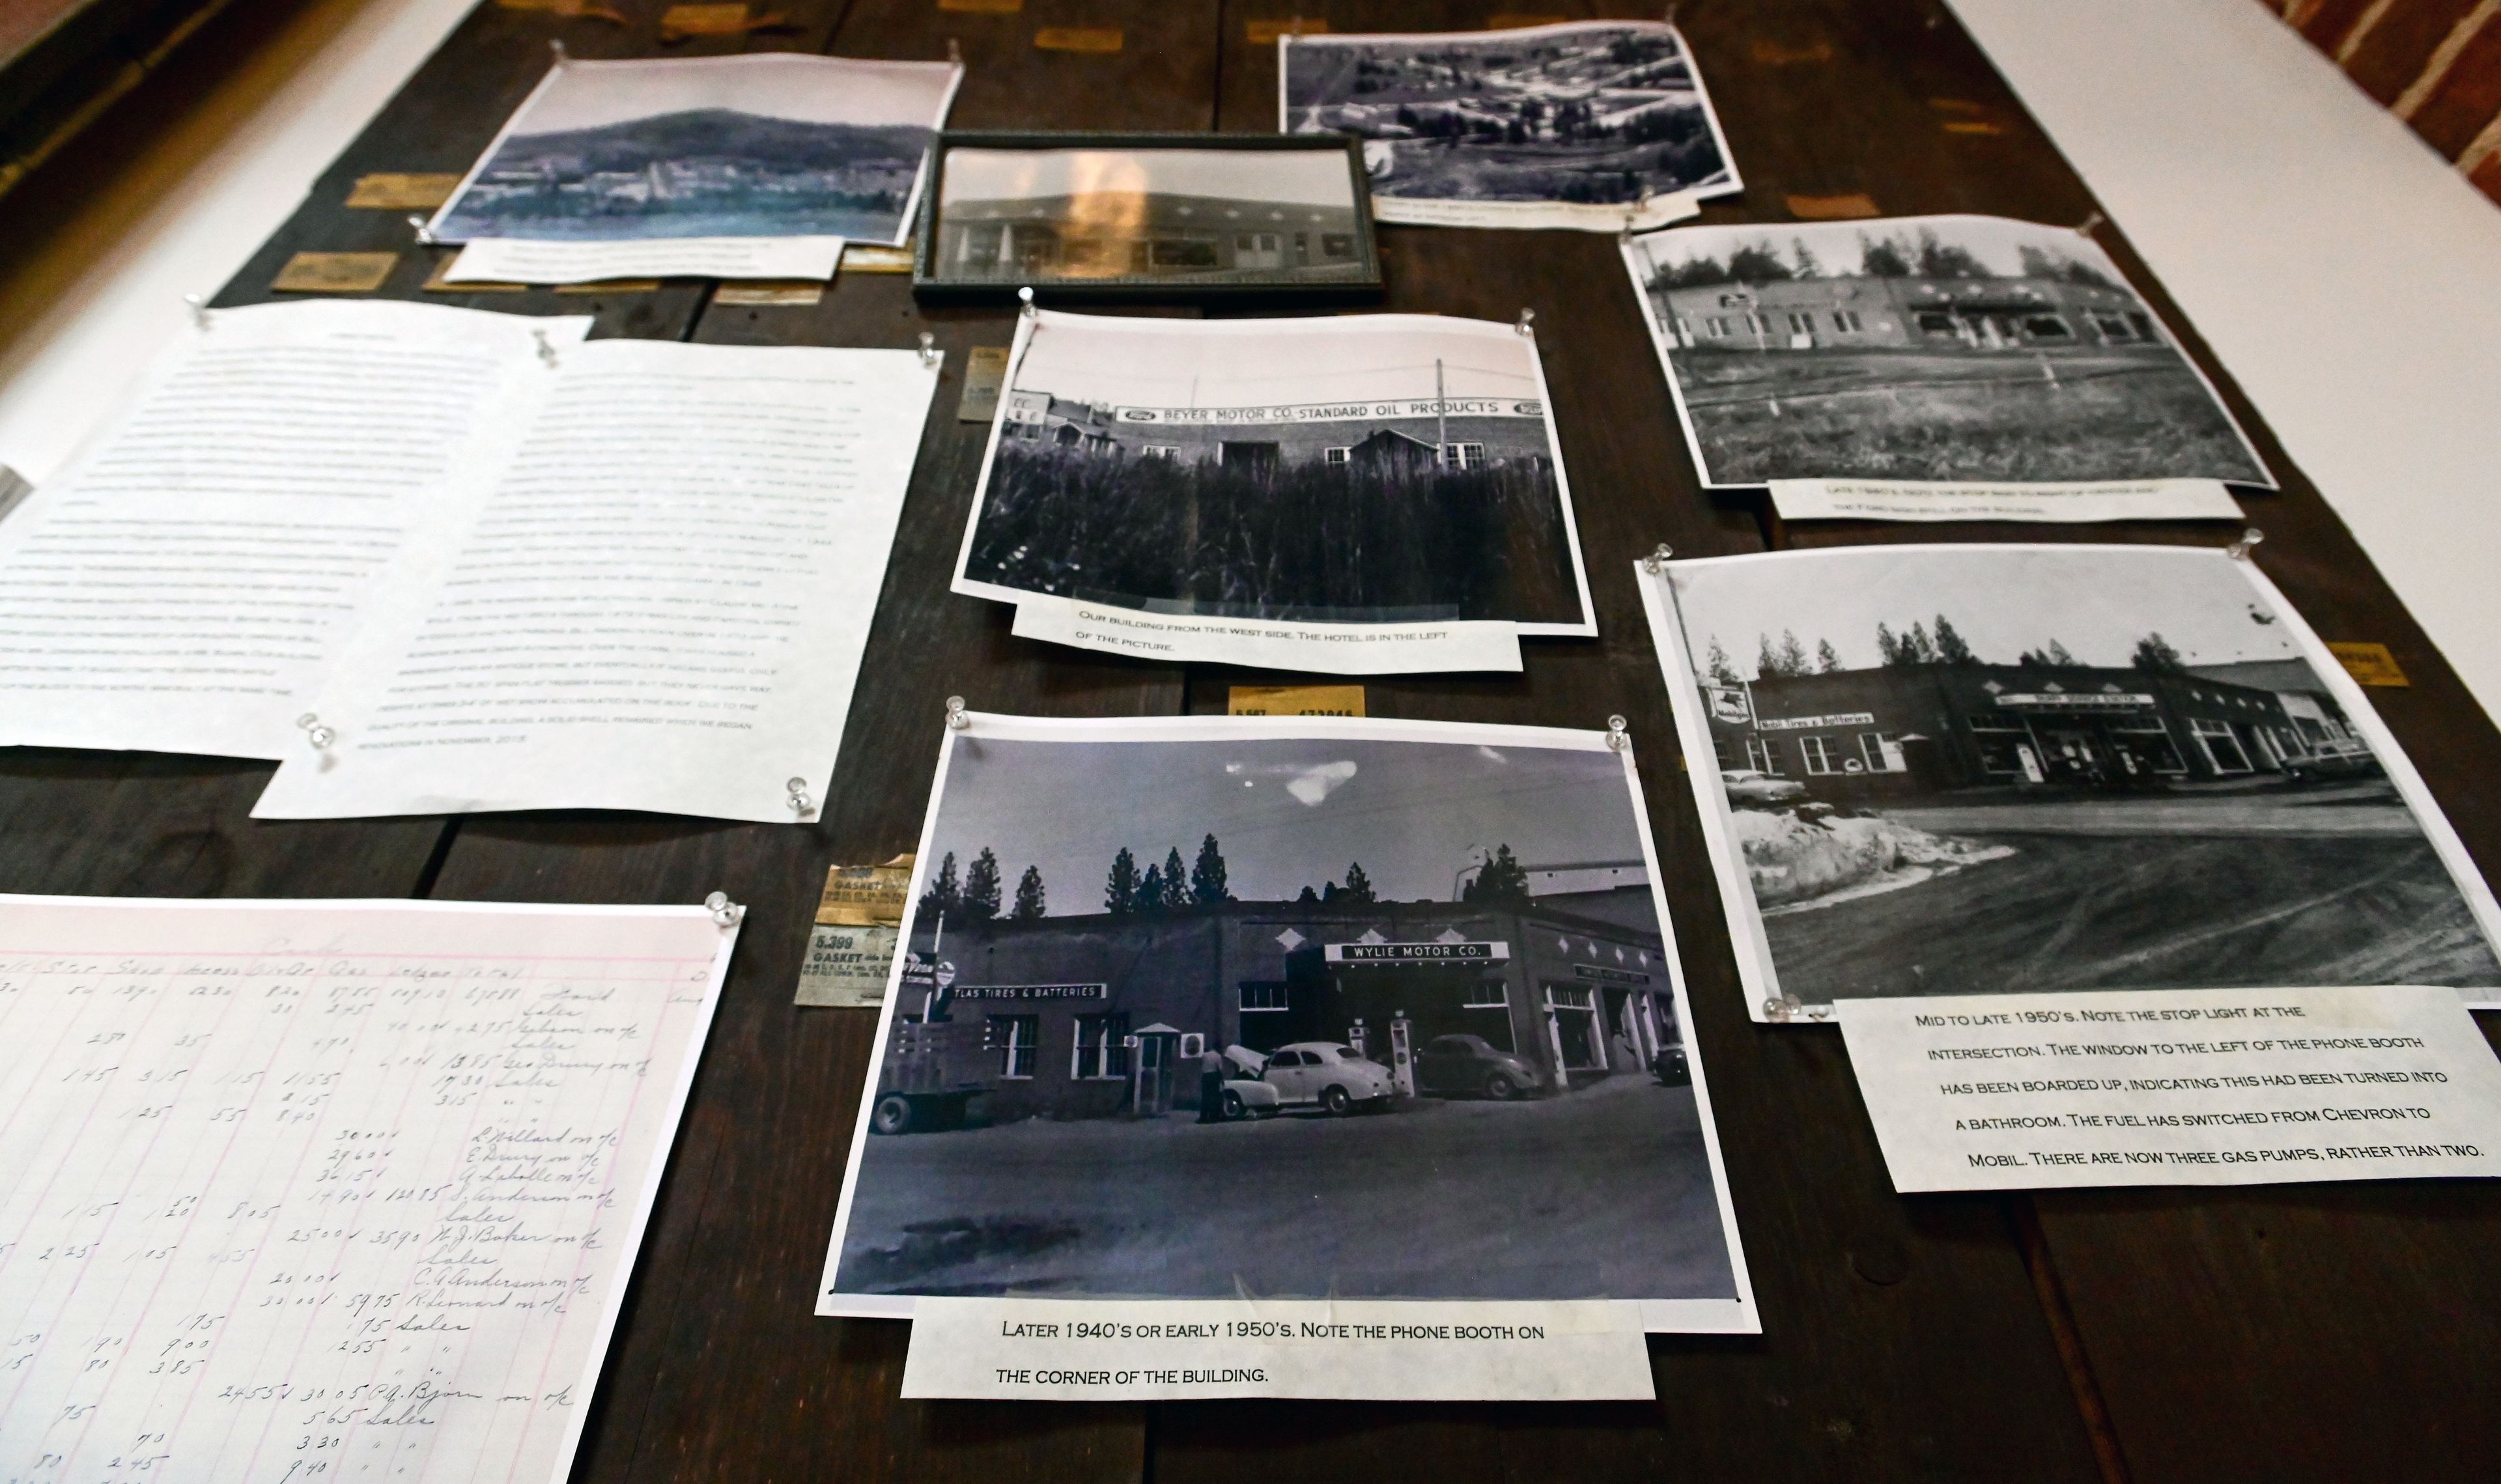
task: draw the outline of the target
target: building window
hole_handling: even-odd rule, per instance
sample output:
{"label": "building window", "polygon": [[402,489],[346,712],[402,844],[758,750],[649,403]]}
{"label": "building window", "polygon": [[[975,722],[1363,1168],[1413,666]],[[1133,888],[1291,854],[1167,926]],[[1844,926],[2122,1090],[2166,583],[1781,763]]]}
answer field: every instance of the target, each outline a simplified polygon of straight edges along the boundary
{"label": "building window", "polygon": [[1141,446],[1140,452],[1143,457],[1149,458],[1175,459],[1180,451],[1178,445],[1146,445]]}
{"label": "building window", "polygon": [[1723,734],[1714,733],[1713,743],[1716,763],[1722,770],[1732,769],[1739,766],[1734,760],[1729,739]]}
{"label": "building window", "polygon": [[1240,1008],[1244,1013],[1264,1012],[1282,1012],[1288,1009],[1286,981],[1266,981],[1247,980],[1240,982]]}
{"label": "building window", "polygon": [[1672,315],[1675,332],[1681,341],[1689,343],[1695,338],[1689,321],[1684,315]]}
{"label": "building window", "polygon": [[1714,338],[1724,338],[1730,333],[1729,324],[1724,316],[1707,316],[1705,322],[1707,333]]}
{"label": "building window", "polygon": [[1001,1054],[1000,1072],[1003,1078],[1028,1079],[1033,1075],[1039,1037],[1039,1015],[1016,1015],[987,1016],[985,1046]]}
{"label": "building window", "polygon": [[1750,766],[1768,776],[1779,776],[1784,774],[1777,742],[1769,739],[1750,739],[1747,742],[1747,755]]}
{"label": "building window", "polygon": [[1128,1033],[1128,1015],[1124,1012],[1077,1015],[1071,1076],[1078,1079],[1125,1077],[1128,1073],[1128,1051],[1122,1043]]}
{"label": "building window", "polygon": [[1847,311],[1835,311],[1832,314],[1835,330],[1846,333],[1858,333],[1862,327],[1861,317],[1856,312]]}
{"label": "building window", "polygon": [[1893,772],[1904,771],[1906,766],[1897,742],[1893,735],[1877,732],[1861,733],[1857,738],[1862,761],[1870,772]]}
{"label": "building window", "polygon": [[1464,990],[1463,1008],[1508,1008],[1507,981],[1501,977],[1489,976],[1477,981]]}
{"label": "building window", "polygon": [[1335,446],[1323,448],[1323,463],[1330,466],[1344,466],[1351,462],[1351,446]]}
{"label": "building window", "polygon": [[1814,317],[1811,312],[1792,312],[1786,315],[1790,331],[1794,334],[1812,334],[1815,328]]}
{"label": "building window", "polygon": [[1320,237],[1322,255],[1331,258],[1343,258],[1352,256],[1354,249],[1354,242],[1351,234],[1324,233]]}
{"label": "building window", "polygon": [[1750,312],[1744,316],[1750,329],[1759,337],[1772,333],[1772,325],[1768,315]]}
{"label": "building window", "polygon": [[2190,721],[2191,732],[2213,770],[2219,774],[2251,773],[2254,769],[2229,722],[2200,719]]}
{"label": "building window", "polygon": [[2121,749],[2145,761],[2156,774],[2184,774],[2186,769],[2166,726],[2157,716],[2113,718],[2108,725],[2115,742]]}
{"label": "building window", "polygon": [[2110,314],[2095,314],[2093,318],[2095,326],[2106,339],[2115,342],[2126,342],[2135,338],[2130,327],[2123,318]]}
{"label": "building window", "polygon": [[2031,743],[2030,730],[2018,721],[2011,723],[1997,715],[1984,718],[1976,717],[1969,723],[1984,771],[1988,774],[2002,775],[2025,775],[2022,753]]}
{"label": "building window", "polygon": [[1806,770],[1809,775],[1827,775],[1838,771],[1837,761],[1830,751],[1826,739],[1819,736],[1808,736],[1800,739],[1800,746],[1805,759]]}
{"label": "building window", "polygon": [[1453,443],[1443,445],[1445,462],[1448,467],[1463,470],[1481,468],[1485,464],[1485,447],[1482,443]]}
{"label": "building window", "polygon": [[1153,267],[1186,268],[1215,268],[1219,266],[1217,245],[1213,242],[1163,239],[1152,241],[1150,246],[1150,261]]}
{"label": "building window", "polygon": [[1952,316],[1945,313],[1924,312],[1917,314],[1916,318],[1918,329],[1925,333],[1936,334],[1952,334],[1956,328]]}
{"label": "building window", "polygon": [[2138,339],[2151,342],[2156,338],[2152,323],[2148,315],[2142,313],[2130,311],[2125,317],[2136,330]]}
{"label": "building window", "polygon": [[2024,319],[2024,327],[2029,334],[2038,339],[2073,339],[2073,330],[2063,318],[2055,315],[2034,315]]}
{"label": "building window", "polygon": [[1550,1008],[1564,1009],[1589,1010],[1593,1007],[1591,990],[1584,988],[1573,988],[1550,982],[1546,987]]}

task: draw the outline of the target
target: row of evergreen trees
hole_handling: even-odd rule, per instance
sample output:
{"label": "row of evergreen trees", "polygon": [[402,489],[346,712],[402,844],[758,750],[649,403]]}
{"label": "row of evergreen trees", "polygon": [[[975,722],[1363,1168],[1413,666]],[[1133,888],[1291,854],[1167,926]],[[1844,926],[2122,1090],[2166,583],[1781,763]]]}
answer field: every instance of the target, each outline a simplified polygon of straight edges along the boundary
{"label": "row of evergreen trees", "polygon": [[[1907,632],[1897,634],[1884,621],[1878,624],[1876,637],[1881,663],[1886,668],[1971,667],[1986,663],[1974,652],[1946,615],[1939,613],[1932,632],[1926,624],[1916,621]],[[1812,661],[1792,630],[1785,630],[1777,644],[1766,633],[1757,637],[1756,678],[1776,678],[1840,672],[1847,668],[1828,640],[1819,640]],[[2187,669],[2184,658],[2157,631],[2139,638],[2131,655],[2131,668],[2153,673],[2182,674]],[[2016,663],[2022,668],[2081,668],[2084,665],[2053,638],[2044,648],[2023,650]],[[1705,665],[1715,682],[1732,687],[1745,683],[1716,635],[1710,639]]]}
{"label": "row of evergreen trees", "polygon": [[[1169,849],[1163,863],[1139,871],[1135,854],[1125,845],[1115,855],[1105,886],[1104,909],[1114,916],[1166,915],[1235,901],[1227,883],[1227,866],[1213,833],[1204,838],[1194,863],[1185,870],[1177,847]],[[933,919],[939,914],[955,923],[984,923],[1001,917],[1002,876],[994,849],[984,846],[959,875],[956,854],[949,851],[918,902],[920,914]],[[1504,842],[1464,889],[1463,900],[1474,902],[1529,901],[1527,873]],[[1362,866],[1351,862],[1343,882],[1328,881],[1318,891],[1307,884],[1295,900],[1301,904],[1370,905],[1381,900]],[[1037,867],[1027,866],[1005,915],[1009,921],[1037,921],[1047,915],[1047,889]]]}
{"label": "row of evergreen trees", "polygon": [[[1724,261],[1706,254],[1659,268],[1651,282],[1655,289],[1671,289],[1731,283],[1760,283],[1827,278],[1824,264],[1801,237],[1795,237],[1786,258],[1769,239],[1736,247]],[[1967,248],[1940,239],[1933,230],[1922,228],[1915,238],[1899,235],[1872,238],[1863,232],[1858,235],[1859,262],[1855,276],[1877,278],[1977,279],[2000,276]],[[2020,277],[2109,288],[2121,287],[2096,265],[2027,244],[2018,248]]]}

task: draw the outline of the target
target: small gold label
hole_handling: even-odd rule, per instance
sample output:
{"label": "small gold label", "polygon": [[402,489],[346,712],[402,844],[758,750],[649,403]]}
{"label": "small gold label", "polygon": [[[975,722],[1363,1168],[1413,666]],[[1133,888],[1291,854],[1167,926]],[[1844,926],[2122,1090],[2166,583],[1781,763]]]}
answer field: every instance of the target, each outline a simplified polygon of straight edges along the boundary
{"label": "small gold label", "polygon": [[968,351],[964,383],[957,410],[957,421],[984,423],[994,420],[1007,371],[1009,350],[1006,346],[975,346]]}
{"label": "small gold label", "polygon": [[2411,683],[2386,645],[2378,643],[2355,642],[2351,643],[2329,643],[2328,647],[2352,678],[2364,686],[2406,687]]}
{"label": "small gold label", "polygon": [[801,307],[817,305],[821,300],[825,284],[816,281],[758,281],[725,282],[715,292],[713,303],[723,306],[779,307]]}
{"label": "small gold label", "polygon": [[1250,19],[1246,22],[1246,35],[1249,44],[1254,46],[1274,45],[1283,36],[1323,35],[1329,33],[1329,23],[1325,18],[1295,16],[1281,18]]}
{"label": "small gold label", "polygon": [[907,274],[913,271],[913,249],[908,247],[866,245],[847,245],[840,260],[840,271],[853,273],[887,274]]}
{"label": "small gold label", "polygon": [[1794,216],[1807,220],[1858,219],[1878,216],[1882,214],[1876,203],[1865,193],[1854,192],[1833,195],[1786,195],[1786,207]]}
{"label": "small gold label", "polygon": [[674,5],[664,12],[658,26],[658,37],[664,42],[704,35],[741,35],[752,31],[772,28],[786,24],[786,17],[779,12],[753,16],[750,5],[744,3],[697,3]]}
{"label": "small gold label", "polygon": [[341,293],[371,292],[381,287],[388,279],[399,257],[396,252],[338,252],[299,251],[290,258],[274,279],[270,287],[278,292]]}
{"label": "small gold label", "polygon": [[938,9],[944,12],[971,14],[1010,15],[1021,12],[1023,0],[938,0]]}
{"label": "small gold label", "polygon": [[2003,126],[1995,122],[1978,119],[1948,119],[1941,126],[1945,133],[1964,135],[1998,136],[2007,132]]}
{"label": "small gold label", "polygon": [[660,280],[652,279],[636,280],[616,280],[552,285],[552,292],[564,295],[593,295],[618,293],[641,293],[656,291],[660,286]]}
{"label": "small gold label", "polygon": [[1563,23],[1570,18],[1556,15],[1503,13],[1490,16],[1486,23],[1486,29],[1491,30],[1518,29]]}
{"label": "small gold label", "polygon": [[354,209],[407,210],[438,208],[449,200],[459,184],[460,175],[445,173],[373,173],[358,178],[344,205]]}
{"label": "small gold label", "polygon": [[882,866],[836,866],[829,869],[815,919],[820,925],[899,926],[904,919],[915,855],[903,853]]}
{"label": "small gold label", "polygon": [[630,25],[628,17],[613,7],[598,0],[494,0],[498,7],[506,10],[546,13],[565,17],[577,16],[601,19],[621,26]]}
{"label": "small gold label", "polygon": [[1117,27],[1043,27],[1036,32],[1033,45],[1039,49],[1103,54],[1119,52],[1122,49],[1123,32]]}
{"label": "small gold label", "polygon": [[1752,60],[1758,65],[1779,66],[1828,61],[1834,53],[1828,42],[1818,41],[1809,46],[1794,48],[1786,47],[1775,42],[1759,40],[1753,43],[1751,49]]}
{"label": "small gold label", "polygon": [[1358,685],[1322,685],[1315,686],[1232,686],[1228,695],[1228,715],[1365,716],[1365,687]]}

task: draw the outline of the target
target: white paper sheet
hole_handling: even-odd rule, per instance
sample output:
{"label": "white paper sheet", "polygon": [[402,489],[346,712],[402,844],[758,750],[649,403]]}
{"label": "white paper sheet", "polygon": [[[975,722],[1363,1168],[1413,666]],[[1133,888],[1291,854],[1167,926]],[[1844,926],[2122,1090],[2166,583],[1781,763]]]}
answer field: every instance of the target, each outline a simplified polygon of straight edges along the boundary
{"label": "white paper sheet", "polygon": [[703,278],[735,280],[831,280],[844,249],[846,240],[837,236],[795,237],[698,237],[590,242],[563,242],[486,237],[470,242],[441,277],[446,283],[485,282],[559,284],[640,278]]}
{"label": "white paper sheet", "polygon": [[0,1096],[12,1111],[0,1131],[0,1456],[41,1477],[196,1480],[560,1481],[566,1477],[736,936],[699,908],[550,907],[434,903],[226,903],[13,897],[0,902]]}
{"label": "white paper sheet", "polygon": [[2336,1179],[2501,1175],[2501,1064],[2451,988],[2401,986],[2371,988],[2237,989],[1845,1000],[1834,1007],[1896,1189],[1900,1192],[2152,1184],[2240,1184]]}
{"label": "white paper sheet", "polygon": [[0,743],[144,749],[273,759],[295,735],[290,725],[413,526],[441,502],[487,410],[510,400],[534,366],[538,335],[561,348],[587,334],[588,317],[532,318],[437,307],[327,300],[212,312],[208,327],[187,329],[66,468],[0,529]]}
{"label": "white paper sheet", "polygon": [[1364,675],[1521,670],[1517,625],[1505,621],[1459,621],[1420,624],[1314,624],[1150,612],[1030,595],[1018,603],[1012,631],[1017,636],[1100,651],[1176,662],[1224,663],[1327,674]]}
{"label": "white paper sheet", "polygon": [[[909,351],[601,341],[571,348],[503,413],[461,484],[477,493],[414,556],[343,656],[312,709],[338,734],[329,749],[291,748],[253,813],[278,818],[579,807],[633,808],[766,822],[801,822],[821,808],[938,370]],[[808,808],[792,808],[794,779]]]}
{"label": "white paper sheet", "polygon": [[2244,511],[2219,480],[2183,478],[2109,483],[2031,484],[1930,483],[1844,479],[1774,479],[1767,484],[1776,511],[1786,519],[1875,519],[1907,521],[2003,520],[2080,522],[2132,519],[2241,519]]}

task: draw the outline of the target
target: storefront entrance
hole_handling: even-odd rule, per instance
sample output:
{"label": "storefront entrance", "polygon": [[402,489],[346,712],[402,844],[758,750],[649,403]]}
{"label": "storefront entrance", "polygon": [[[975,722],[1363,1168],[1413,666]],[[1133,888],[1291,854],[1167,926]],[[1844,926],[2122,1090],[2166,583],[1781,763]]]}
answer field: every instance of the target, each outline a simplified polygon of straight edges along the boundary
{"label": "storefront entrance", "polygon": [[1546,1018],[1562,1070],[1567,1072],[1590,1072],[1606,1071],[1602,1035],[1593,993],[1588,987],[1551,981],[1546,984]]}

